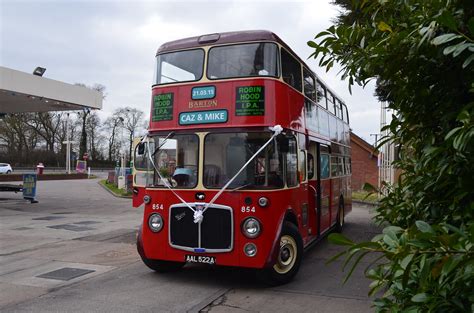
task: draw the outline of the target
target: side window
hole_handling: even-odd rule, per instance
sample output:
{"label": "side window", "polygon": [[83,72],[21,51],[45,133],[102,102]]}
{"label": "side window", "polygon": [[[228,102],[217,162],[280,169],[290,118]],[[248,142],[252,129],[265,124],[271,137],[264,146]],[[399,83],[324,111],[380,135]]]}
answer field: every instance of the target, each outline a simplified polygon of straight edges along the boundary
{"label": "side window", "polygon": [[344,116],[344,121],[347,123],[349,123],[349,119],[347,106],[343,104]]}
{"label": "side window", "polygon": [[301,134],[298,134],[298,163],[299,181],[302,182],[306,181],[306,166],[307,168],[306,161],[306,150],[305,152],[306,146],[306,139],[305,135]]}
{"label": "side window", "polygon": [[338,109],[340,113],[338,114],[340,114],[340,118],[343,120],[345,120],[345,113],[343,109],[343,106],[342,101],[341,103],[338,99],[337,101],[338,105]]}
{"label": "side window", "polygon": [[338,137],[337,130],[337,118],[331,114],[329,114],[329,132],[330,140],[336,142]]}
{"label": "side window", "polygon": [[317,84],[316,91],[317,89],[317,101],[320,106],[326,109],[327,109],[326,93],[326,89],[322,83],[318,81]]}
{"label": "side window", "polygon": [[331,177],[337,177],[338,175],[338,157],[331,157]]}
{"label": "side window", "polygon": [[329,178],[329,155],[325,154],[321,154],[320,156],[321,174],[321,179],[324,179]]}
{"label": "side window", "polygon": [[321,109],[318,111],[318,115],[319,129],[320,133],[324,136],[328,137],[330,136],[329,125],[329,115],[327,112],[327,111]]}
{"label": "side window", "polygon": [[343,158],[341,157],[339,157],[338,160],[338,175],[341,176],[345,175],[344,170]]}
{"label": "side window", "polygon": [[309,70],[305,68],[303,68],[304,84],[304,93],[306,97],[315,102],[316,102],[316,93],[315,80],[313,76]]}
{"label": "side window", "polygon": [[308,153],[307,156],[307,162],[308,160],[307,167],[308,179],[313,179],[315,173],[314,170],[314,158],[312,154]]}
{"label": "side window", "polygon": [[298,184],[297,169],[298,171],[297,156],[297,145],[296,141],[294,137],[290,137],[288,143],[288,151],[286,159],[286,174],[287,186],[290,187],[296,186]]}
{"label": "side window", "polygon": [[300,182],[302,182],[306,180],[306,155],[304,150],[299,150],[298,157],[300,180]]}
{"label": "side window", "polygon": [[296,89],[302,92],[301,70],[301,66],[299,62],[285,50],[283,49],[281,50],[282,68],[282,72],[283,80],[290,85]]}
{"label": "side window", "polygon": [[333,95],[329,92],[327,93],[328,109],[328,110],[335,115],[336,115],[336,109],[334,103],[334,99]]}
{"label": "side window", "polygon": [[307,128],[319,132],[318,125],[319,125],[318,118],[318,109],[317,105],[313,102],[307,99],[305,99],[305,119]]}

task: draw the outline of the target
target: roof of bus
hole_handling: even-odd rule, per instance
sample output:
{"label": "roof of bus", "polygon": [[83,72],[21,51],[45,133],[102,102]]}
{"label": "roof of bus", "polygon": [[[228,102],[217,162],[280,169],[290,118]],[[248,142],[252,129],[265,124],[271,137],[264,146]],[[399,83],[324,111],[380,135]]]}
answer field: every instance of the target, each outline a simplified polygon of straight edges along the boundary
{"label": "roof of bus", "polygon": [[[161,45],[157,50],[157,54],[178,50],[214,45],[254,41],[271,41],[279,43],[303,64],[304,64],[306,68],[311,69],[279,36],[272,32],[267,30],[248,30],[246,31],[240,31],[217,33],[209,34],[186,38],[168,42]],[[327,89],[341,101],[345,103],[332,89],[327,86],[315,72],[311,70],[317,79],[322,82],[326,89]],[[207,41],[202,39],[209,36],[216,36],[218,40]]]}
{"label": "roof of bus", "polygon": [[[165,43],[159,47],[157,54],[165,52],[190,48],[206,46],[211,45],[209,44],[215,45],[239,42],[258,41],[272,41],[277,42],[289,50],[296,56],[297,56],[286,43],[283,42],[277,35],[270,31],[264,30],[251,30],[247,31],[242,31],[228,32],[209,34],[181,39]],[[215,36],[216,40],[202,40],[210,36]]]}

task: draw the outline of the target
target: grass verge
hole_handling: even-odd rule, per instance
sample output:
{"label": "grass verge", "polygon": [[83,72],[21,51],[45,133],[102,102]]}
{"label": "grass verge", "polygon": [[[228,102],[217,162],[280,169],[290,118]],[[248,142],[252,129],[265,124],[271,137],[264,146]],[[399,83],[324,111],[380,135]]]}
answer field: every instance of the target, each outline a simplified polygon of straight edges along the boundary
{"label": "grass verge", "polygon": [[132,193],[127,191],[123,189],[119,189],[113,184],[109,184],[105,178],[104,180],[100,180],[99,183],[100,184],[106,188],[115,195],[118,196],[123,197],[127,197],[132,198]]}
{"label": "grass verge", "polygon": [[378,199],[377,194],[369,194],[368,192],[364,191],[353,191],[352,194],[352,199],[355,200],[371,203],[378,203]]}

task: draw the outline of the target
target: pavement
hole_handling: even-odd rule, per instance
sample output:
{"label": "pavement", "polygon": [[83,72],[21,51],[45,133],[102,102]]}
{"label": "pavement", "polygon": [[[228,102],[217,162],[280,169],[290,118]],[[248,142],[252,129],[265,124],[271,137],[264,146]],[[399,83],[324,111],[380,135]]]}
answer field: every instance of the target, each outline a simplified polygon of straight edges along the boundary
{"label": "pavement", "polygon": [[[67,181],[38,181],[38,203],[32,204],[22,199],[20,194],[6,193],[0,195],[0,278],[0,312],[221,312],[372,312],[370,300],[367,296],[369,281],[363,276],[363,270],[370,260],[364,261],[346,284],[342,284],[345,273],[341,272],[342,260],[327,264],[327,260],[342,249],[324,240],[305,253],[300,271],[293,282],[283,286],[269,288],[257,282],[254,272],[245,269],[196,265],[187,265],[181,272],[162,274],[155,273],[142,264],[135,247],[135,237],[142,218],[143,208],[132,209],[130,199],[116,198],[97,185],[98,179]],[[370,208],[359,205],[347,217],[344,233],[354,240],[367,240],[380,231],[370,222]]]}

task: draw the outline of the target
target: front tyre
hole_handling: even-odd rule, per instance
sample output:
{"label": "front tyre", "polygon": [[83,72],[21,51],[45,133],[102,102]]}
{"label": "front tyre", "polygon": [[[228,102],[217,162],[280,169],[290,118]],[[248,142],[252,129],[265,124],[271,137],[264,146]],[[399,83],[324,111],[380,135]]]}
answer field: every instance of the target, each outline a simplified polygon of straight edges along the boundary
{"label": "front tyre", "polygon": [[289,222],[284,222],[280,238],[280,249],[277,260],[274,266],[261,270],[258,274],[260,279],[264,282],[270,285],[278,285],[285,284],[291,281],[297,273],[301,263],[303,251],[303,243],[297,227],[293,224]]}

